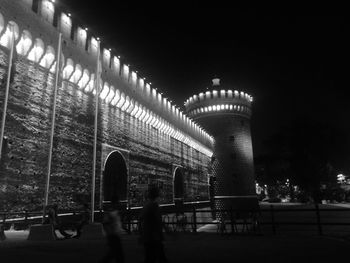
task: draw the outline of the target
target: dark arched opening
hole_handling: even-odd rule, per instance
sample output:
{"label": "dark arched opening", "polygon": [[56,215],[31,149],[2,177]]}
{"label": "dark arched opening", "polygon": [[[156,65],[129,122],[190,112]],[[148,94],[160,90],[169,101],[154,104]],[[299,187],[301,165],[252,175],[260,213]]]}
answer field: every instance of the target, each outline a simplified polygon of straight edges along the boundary
{"label": "dark arched opening", "polygon": [[176,168],[174,176],[174,200],[183,200],[184,196],[184,189],[183,174],[180,168]]}
{"label": "dark arched opening", "polygon": [[103,184],[104,202],[111,202],[117,200],[123,202],[127,202],[127,168],[126,163],[122,155],[117,151],[113,151],[107,158],[104,169]]}

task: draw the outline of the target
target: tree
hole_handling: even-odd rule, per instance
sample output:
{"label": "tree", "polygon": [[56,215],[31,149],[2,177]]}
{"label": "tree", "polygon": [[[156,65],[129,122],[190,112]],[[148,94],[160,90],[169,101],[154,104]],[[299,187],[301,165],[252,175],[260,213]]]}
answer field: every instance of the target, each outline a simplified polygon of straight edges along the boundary
{"label": "tree", "polygon": [[283,180],[289,179],[291,185],[297,185],[317,202],[320,201],[320,188],[321,184],[330,185],[336,182],[336,170],[340,170],[339,164],[339,160],[345,156],[347,141],[345,135],[337,129],[328,125],[308,119],[298,119],[282,129],[277,133],[265,142],[267,153],[261,156],[256,159],[257,167],[257,177],[271,183],[282,179]]}

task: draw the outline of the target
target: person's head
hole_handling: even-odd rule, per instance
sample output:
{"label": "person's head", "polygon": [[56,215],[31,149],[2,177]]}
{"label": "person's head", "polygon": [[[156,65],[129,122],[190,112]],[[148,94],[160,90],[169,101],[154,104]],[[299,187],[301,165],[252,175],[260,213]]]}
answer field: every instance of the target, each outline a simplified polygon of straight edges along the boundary
{"label": "person's head", "polygon": [[159,191],[159,189],[155,186],[151,186],[148,191],[148,197],[150,200],[154,200],[158,198],[160,194]]}

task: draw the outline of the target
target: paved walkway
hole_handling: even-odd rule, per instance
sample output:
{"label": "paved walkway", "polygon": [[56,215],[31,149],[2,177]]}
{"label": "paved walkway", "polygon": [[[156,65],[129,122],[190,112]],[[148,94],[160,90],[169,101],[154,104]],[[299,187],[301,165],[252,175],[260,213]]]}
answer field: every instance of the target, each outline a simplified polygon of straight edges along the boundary
{"label": "paved walkway", "polygon": [[[350,248],[350,242],[341,240],[324,237],[312,236],[307,237],[295,236],[232,236],[228,235],[222,236],[215,234],[201,232],[196,234],[184,233],[178,234],[166,235],[165,248],[170,262],[188,263],[225,262],[284,262],[315,262],[319,263],[324,262],[328,262],[348,258],[348,252]],[[78,240],[74,239],[66,240],[41,242],[27,241],[28,231],[6,231],[7,240],[0,242],[0,263],[7,263],[40,262],[61,263],[82,262],[87,263],[98,262],[105,252],[106,247],[104,240]],[[143,250],[137,241],[138,235],[122,235],[124,249],[126,254],[126,262],[132,262],[139,263],[143,262]]]}

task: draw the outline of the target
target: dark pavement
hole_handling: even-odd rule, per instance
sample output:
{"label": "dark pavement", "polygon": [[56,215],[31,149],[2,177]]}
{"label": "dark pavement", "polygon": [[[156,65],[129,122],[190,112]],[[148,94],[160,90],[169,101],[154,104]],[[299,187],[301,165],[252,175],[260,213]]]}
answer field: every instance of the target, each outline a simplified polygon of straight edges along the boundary
{"label": "dark pavement", "polygon": [[[272,236],[232,236],[228,235],[222,236],[211,233],[199,233],[195,234],[187,233],[178,233],[165,236],[165,250],[170,262],[188,262],[192,263],[221,262],[316,262],[329,262],[337,260],[343,260],[349,257],[350,242],[345,240],[327,237],[311,236],[284,236],[280,235]],[[103,239],[97,240],[80,240],[74,239],[42,242],[26,241],[24,234],[8,233],[8,239],[5,241],[0,241],[0,263],[17,263],[29,262],[46,263],[97,262],[104,254],[106,250],[105,242]],[[126,262],[134,262],[139,263],[143,262],[143,248],[137,242],[138,235],[125,235],[121,236],[126,256]]]}

